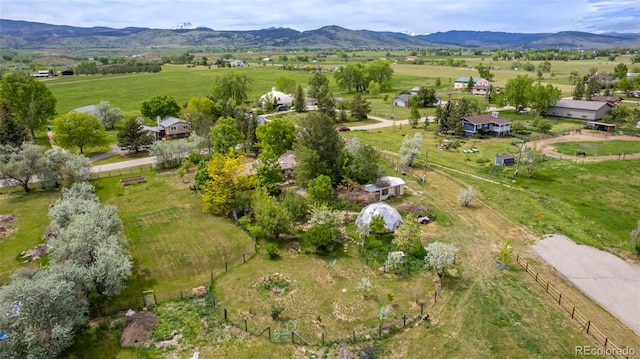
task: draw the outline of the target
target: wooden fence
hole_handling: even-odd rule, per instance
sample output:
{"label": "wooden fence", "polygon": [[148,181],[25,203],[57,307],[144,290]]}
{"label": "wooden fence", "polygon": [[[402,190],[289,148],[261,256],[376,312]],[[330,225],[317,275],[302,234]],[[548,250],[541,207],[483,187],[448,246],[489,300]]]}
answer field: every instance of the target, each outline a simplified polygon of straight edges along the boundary
{"label": "wooden fence", "polygon": [[573,319],[577,321],[581,327],[581,333],[585,333],[590,335],[607,350],[608,355],[610,355],[616,358],[630,358],[616,354],[623,351],[615,344],[583,314],[565,297],[544,278],[538,272],[533,269],[531,265],[518,254],[516,257],[516,262],[522,266],[525,270],[545,291],[549,295],[554,299],[556,303],[566,311],[571,317]]}

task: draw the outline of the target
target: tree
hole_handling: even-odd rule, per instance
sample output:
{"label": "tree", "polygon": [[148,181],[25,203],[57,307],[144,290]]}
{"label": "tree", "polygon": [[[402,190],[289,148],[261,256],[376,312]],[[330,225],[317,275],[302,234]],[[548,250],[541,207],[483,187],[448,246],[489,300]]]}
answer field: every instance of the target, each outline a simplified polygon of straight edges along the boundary
{"label": "tree", "polygon": [[475,84],[475,82],[472,76],[470,76],[468,81],[467,84],[467,90],[468,92],[472,92],[472,89]]}
{"label": "tree", "polygon": [[134,117],[124,123],[124,128],[117,133],[118,147],[125,148],[129,151],[133,151],[138,152],[141,146],[149,145],[153,143],[153,138],[145,131],[143,127]]}
{"label": "tree", "polygon": [[247,93],[248,93],[254,81],[246,75],[246,74],[233,71],[216,77],[211,87],[211,96],[217,101],[224,103],[231,103],[233,106],[242,104],[248,97]]}
{"label": "tree", "polygon": [[628,69],[627,65],[623,63],[619,63],[621,64],[616,65],[614,69],[613,78],[616,79],[622,79],[627,77]]}
{"label": "tree", "polygon": [[392,77],[394,72],[389,62],[381,60],[374,60],[373,62],[369,63],[366,67],[367,78],[374,81],[380,85],[381,90],[386,90],[391,88]]}
{"label": "tree", "polygon": [[369,224],[369,231],[375,235],[377,235],[382,234],[387,232],[386,224],[383,216],[381,215],[376,215],[372,217],[371,218]]}
{"label": "tree", "polygon": [[150,99],[142,103],[141,108],[141,113],[146,117],[154,120],[158,117],[163,118],[169,116],[177,116],[180,110],[180,107],[172,96],[166,95],[157,95],[159,96],[154,96]]}
{"label": "tree", "polygon": [[43,155],[43,147],[25,141],[19,148],[15,148],[4,146],[0,147],[0,178],[11,185],[20,185],[26,192],[30,192],[29,184],[33,177],[38,175],[46,171],[47,165]]}
{"label": "tree", "polygon": [[265,188],[260,188],[255,191],[253,198],[253,205],[252,207],[256,223],[264,232],[269,237],[273,237],[277,238],[282,233],[288,232],[291,227],[292,217],[286,207],[277,202],[275,198],[271,197]]}
{"label": "tree", "polygon": [[54,139],[56,143],[65,148],[78,147],[81,154],[85,147],[91,147],[103,145],[107,142],[104,127],[100,121],[93,115],[86,113],[69,113],[55,119],[54,124]]}
{"label": "tree", "polygon": [[458,250],[455,246],[437,241],[429,244],[426,248],[427,254],[425,257],[425,263],[427,267],[435,269],[441,281],[444,279],[444,270],[451,267],[455,263],[456,255]]}
{"label": "tree", "polygon": [[196,147],[197,143],[195,142],[190,142],[184,139],[179,140],[165,141],[154,141],[149,150],[150,155],[156,157],[156,163],[159,168],[172,168],[179,167],[182,163],[182,159],[189,156]]}
{"label": "tree", "polygon": [[335,78],[339,88],[348,92],[355,90],[355,92],[364,92],[367,87],[367,83],[365,83],[367,77],[365,71],[365,67],[362,63],[356,62],[354,63],[350,63],[345,66],[340,66],[334,73],[334,78]]}
{"label": "tree", "polygon": [[437,102],[437,96],[436,91],[432,88],[425,87],[421,87],[416,95],[410,97],[410,104],[413,105],[414,103],[419,107],[427,107],[431,106]]}
{"label": "tree", "polygon": [[111,127],[111,129],[114,129],[116,123],[122,121],[124,117],[122,111],[118,108],[112,107],[108,101],[101,101],[96,107],[95,116],[104,124],[105,128]]}
{"label": "tree", "polygon": [[187,107],[182,109],[182,116],[189,123],[192,130],[194,132],[200,136],[204,137],[208,137],[211,128],[214,124],[216,119],[220,116],[222,109],[219,103],[215,103],[210,99],[206,97],[193,97],[188,100]]}
{"label": "tree", "polygon": [[529,94],[531,90],[534,80],[526,75],[519,75],[515,78],[511,79],[506,82],[504,93],[504,96],[506,103],[516,107],[517,111],[527,107],[528,103]]}
{"label": "tree", "polygon": [[308,97],[315,98],[318,102],[318,111],[332,120],[335,120],[335,107],[332,93],[330,92],[329,85],[329,80],[320,72],[316,72],[313,77],[309,80]]}
{"label": "tree", "polygon": [[243,174],[244,168],[242,164],[243,158],[217,153],[212,158],[207,165],[208,178],[204,183],[202,187],[202,194],[203,210],[209,212],[226,215],[238,206],[240,194],[255,187],[256,183],[255,175],[251,175]]}
{"label": "tree", "polygon": [[360,93],[356,93],[353,99],[350,103],[351,117],[356,121],[367,119],[367,113],[369,113],[371,109],[370,108],[371,104],[365,99],[363,99]]}
{"label": "tree", "polygon": [[288,76],[280,76],[276,81],[276,88],[283,92],[288,94],[293,93],[296,89],[296,81],[292,78]]}
{"label": "tree", "polygon": [[411,128],[416,128],[419,122],[420,118],[420,113],[418,109],[417,103],[415,103],[411,105],[411,106],[409,118],[409,122],[411,126]]}
{"label": "tree", "polygon": [[277,158],[287,151],[292,149],[295,138],[295,127],[293,123],[282,118],[276,117],[276,118],[268,122],[264,125],[260,126],[256,129],[256,134],[258,141],[258,146],[262,153],[269,153]]}
{"label": "tree", "polygon": [[332,185],[332,181],[330,177],[325,175],[319,175],[319,176],[309,181],[307,187],[307,192],[310,202],[319,204],[323,203],[327,203],[334,198],[334,191]]}
{"label": "tree", "polygon": [[281,204],[286,208],[291,215],[293,220],[298,221],[304,220],[307,216],[308,210],[308,206],[305,198],[296,192],[294,191],[286,190],[281,193],[279,200]]}
{"label": "tree", "polygon": [[367,90],[371,96],[377,96],[380,92],[381,91],[380,84],[379,84],[373,80],[371,80],[368,85]]}
{"label": "tree", "polygon": [[306,109],[306,100],[302,86],[299,84],[296,89],[294,101],[294,105],[295,111],[300,113],[305,111]]}
{"label": "tree", "polygon": [[7,335],[0,343],[0,355],[4,358],[56,358],[67,348],[73,344],[76,329],[87,322],[87,302],[82,290],[81,274],[77,268],[59,267],[50,267],[46,269],[42,269],[34,274],[24,274],[19,272],[13,275],[10,283],[0,288],[0,327]]}
{"label": "tree", "polygon": [[297,164],[294,170],[296,174],[296,180],[300,186],[306,187],[309,180],[323,174],[328,176],[332,179],[332,183],[337,183],[341,176],[339,162],[344,146],[342,140],[334,128],[332,119],[321,113],[314,112],[309,114],[300,121],[295,143],[294,148]]}
{"label": "tree", "polygon": [[458,199],[458,203],[464,206],[465,207],[469,206],[472,201],[477,197],[477,194],[473,186],[467,186],[467,187],[460,190],[457,199]]}
{"label": "tree", "polygon": [[5,145],[16,147],[20,147],[20,145],[28,139],[28,133],[26,128],[16,120],[9,106],[5,101],[0,104],[0,146]]}
{"label": "tree", "polygon": [[477,69],[480,76],[480,77],[485,79],[491,82],[494,76],[490,71],[491,70],[490,67],[486,67],[481,63],[477,65],[476,64],[476,69]]}
{"label": "tree", "polygon": [[72,154],[59,147],[55,147],[46,151],[44,155],[46,162],[46,170],[39,176],[41,180],[53,181],[56,185],[61,184],[68,188],[75,183],[89,180],[90,174],[91,162],[86,156],[79,154]]}
{"label": "tree", "polygon": [[336,238],[339,233],[337,228],[333,228],[325,226],[318,225],[314,225],[302,234],[302,239],[307,243],[313,246],[318,252],[323,253],[327,253],[333,246],[339,242]]}
{"label": "tree", "polygon": [[238,128],[236,120],[231,117],[223,117],[219,118],[215,126],[211,128],[210,135],[213,151],[222,154],[226,154],[234,149],[242,140],[242,136]]}
{"label": "tree", "polygon": [[358,184],[362,184],[371,183],[377,180],[381,176],[382,172],[380,168],[380,153],[374,149],[371,145],[361,143],[356,136],[354,137],[346,148],[347,156],[345,168],[343,170],[343,176],[354,181]]}
{"label": "tree", "polygon": [[585,92],[585,98],[587,101],[591,101],[593,95],[598,93],[601,89],[601,85],[597,77],[593,76],[589,81],[586,87]]}
{"label": "tree", "polygon": [[531,108],[535,110],[539,114],[545,114],[548,108],[556,103],[560,100],[561,96],[561,91],[556,87],[549,83],[545,85],[539,82],[537,84],[532,86],[529,96],[529,103]]}
{"label": "tree", "polygon": [[413,137],[405,137],[401,146],[400,150],[401,160],[403,164],[407,166],[411,166],[416,158],[419,156],[420,150],[422,146],[422,135],[419,133],[415,133]]}
{"label": "tree", "polygon": [[35,131],[44,127],[55,116],[56,100],[54,96],[44,83],[24,74],[16,73],[5,74],[2,80],[0,87],[0,100],[6,102],[9,106],[12,113],[19,122],[30,131],[32,139],[35,139]]}
{"label": "tree", "polygon": [[579,78],[572,92],[572,98],[575,100],[581,100],[584,98],[585,94],[585,86],[584,81],[580,80]]}
{"label": "tree", "polygon": [[415,217],[411,214],[407,214],[401,226],[395,231],[392,243],[397,249],[409,255],[416,255],[422,253],[423,249],[420,237],[420,231],[419,224]]}
{"label": "tree", "polygon": [[628,107],[624,106],[616,106],[608,113],[603,116],[603,121],[615,124],[619,127],[623,125],[630,119],[632,115],[632,111]]}

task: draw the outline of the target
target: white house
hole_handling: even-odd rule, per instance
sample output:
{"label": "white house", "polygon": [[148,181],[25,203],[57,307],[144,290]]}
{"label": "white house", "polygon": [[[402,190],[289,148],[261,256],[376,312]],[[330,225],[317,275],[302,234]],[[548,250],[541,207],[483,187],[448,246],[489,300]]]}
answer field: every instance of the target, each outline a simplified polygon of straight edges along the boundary
{"label": "white house", "polygon": [[271,101],[276,102],[276,106],[284,105],[288,107],[292,106],[293,102],[293,96],[290,94],[286,94],[282,92],[278,91],[273,86],[271,91],[261,96],[258,103],[262,106],[266,103]]}
{"label": "white house", "polygon": [[[458,77],[454,82],[454,89],[466,89],[468,86],[468,82],[469,84],[470,77]],[[472,81],[473,81],[474,85],[478,85],[489,86],[489,81],[485,79],[479,77],[477,78],[471,77]]]}

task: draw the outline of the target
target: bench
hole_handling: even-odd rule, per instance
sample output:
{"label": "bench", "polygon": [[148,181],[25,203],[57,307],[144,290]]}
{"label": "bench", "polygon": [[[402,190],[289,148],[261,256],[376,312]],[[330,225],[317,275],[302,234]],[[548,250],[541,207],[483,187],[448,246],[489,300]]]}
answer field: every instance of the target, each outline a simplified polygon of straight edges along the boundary
{"label": "bench", "polygon": [[143,176],[137,176],[133,177],[130,177],[121,179],[120,181],[123,186],[127,186],[134,183],[146,183],[146,178]]}

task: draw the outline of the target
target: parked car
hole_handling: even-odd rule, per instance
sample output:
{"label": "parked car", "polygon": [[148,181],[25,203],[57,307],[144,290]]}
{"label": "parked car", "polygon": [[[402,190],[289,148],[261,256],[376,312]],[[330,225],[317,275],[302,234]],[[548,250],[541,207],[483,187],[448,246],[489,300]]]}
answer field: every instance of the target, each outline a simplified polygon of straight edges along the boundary
{"label": "parked car", "polygon": [[279,105],[277,108],[278,111],[287,111],[288,109],[287,105],[286,105],[282,104],[284,105]]}
{"label": "parked car", "polygon": [[518,112],[521,114],[528,114],[529,112],[529,110],[527,109],[523,109]]}
{"label": "parked car", "polygon": [[336,130],[339,132],[343,132],[352,130],[350,128],[343,126],[339,126],[341,127],[337,127]]}

